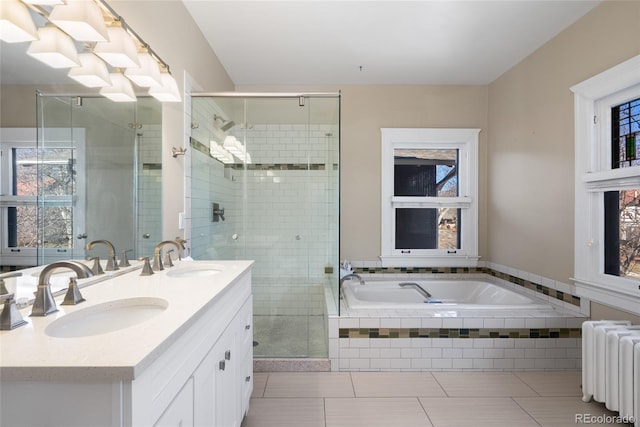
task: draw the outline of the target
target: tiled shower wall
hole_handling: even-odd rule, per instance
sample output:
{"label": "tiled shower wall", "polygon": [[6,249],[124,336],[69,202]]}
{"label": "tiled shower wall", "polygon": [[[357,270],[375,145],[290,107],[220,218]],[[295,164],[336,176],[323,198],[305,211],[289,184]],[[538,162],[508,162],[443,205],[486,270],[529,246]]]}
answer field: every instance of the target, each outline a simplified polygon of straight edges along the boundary
{"label": "tiled shower wall", "polygon": [[244,256],[257,261],[253,271],[256,277],[265,278],[294,277],[317,283],[325,281],[325,269],[332,260],[337,260],[336,224],[337,216],[337,134],[332,125],[255,125],[246,131],[247,150],[251,153],[252,163],[247,165],[247,171],[232,169],[233,177],[245,191],[246,198],[237,192],[236,205],[239,209],[244,208],[246,215],[244,238],[245,251]]}
{"label": "tiled shower wall", "polygon": [[[162,160],[161,151],[162,147],[161,136],[161,125],[150,125],[144,124],[139,134],[139,162],[138,185],[138,230],[136,256],[153,256],[155,244],[161,240],[162,236],[152,234],[162,231],[162,218],[161,211],[158,207],[162,205],[161,197],[162,181]],[[128,257],[133,258],[129,252]]]}
{"label": "tiled shower wall", "polygon": [[[255,314],[324,315],[324,293],[321,287],[330,280],[334,284],[338,258],[337,231],[338,154],[337,129],[335,125],[254,124],[246,129],[234,128],[232,133],[241,141],[247,141],[247,150],[251,156],[251,164],[224,165],[208,156],[208,141],[192,141],[192,184],[191,188],[192,242],[192,253],[195,259],[252,259],[256,261],[253,269]],[[218,203],[225,211],[225,221],[212,222],[212,203]]]}

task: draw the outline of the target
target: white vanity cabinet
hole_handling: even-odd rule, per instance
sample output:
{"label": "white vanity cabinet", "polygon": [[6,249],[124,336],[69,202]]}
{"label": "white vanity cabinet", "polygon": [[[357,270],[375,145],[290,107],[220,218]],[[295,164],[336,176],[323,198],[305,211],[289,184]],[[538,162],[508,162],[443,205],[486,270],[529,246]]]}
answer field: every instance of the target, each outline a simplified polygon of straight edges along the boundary
{"label": "white vanity cabinet", "polygon": [[199,366],[193,374],[195,392],[194,405],[194,425],[203,426],[239,427],[241,422],[249,407],[249,401],[253,387],[252,314],[252,300],[249,298]]}
{"label": "white vanity cabinet", "polygon": [[[224,286],[219,286],[219,292],[210,294],[211,300],[202,303],[200,309],[168,334],[154,349],[135,366],[94,367],[89,365],[81,366],[76,372],[71,366],[62,368],[52,365],[34,370],[20,367],[3,368],[0,385],[2,396],[0,400],[0,425],[13,426],[53,425],[78,426],[182,426],[239,427],[248,407],[253,385],[253,334],[250,262]],[[93,351],[135,352],[136,340],[129,337],[126,342],[118,343],[119,348],[110,348],[114,343],[105,337],[102,343],[104,347]],[[176,292],[189,292],[184,288],[177,288]],[[15,330],[2,333],[14,334]],[[158,327],[164,326],[158,320]]]}

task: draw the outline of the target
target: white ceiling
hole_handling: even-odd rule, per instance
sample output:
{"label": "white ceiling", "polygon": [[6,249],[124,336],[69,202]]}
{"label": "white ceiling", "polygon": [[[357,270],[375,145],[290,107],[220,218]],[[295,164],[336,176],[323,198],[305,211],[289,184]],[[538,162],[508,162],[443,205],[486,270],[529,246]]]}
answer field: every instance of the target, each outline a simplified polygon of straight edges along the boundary
{"label": "white ceiling", "polygon": [[600,1],[520,0],[485,1],[432,0],[414,1],[330,1],[310,0],[304,1],[182,0],[214,51],[236,85],[408,84],[488,84],[519,62],[597,5]]}
{"label": "white ceiling", "polygon": [[[371,84],[488,84],[598,4],[600,0],[512,0],[492,1],[478,0],[368,1],[362,0],[340,1],[304,0],[275,1],[215,0],[182,0],[223,65],[236,85],[330,85]],[[10,44],[2,42],[0,46],[0,82],[4,84],[73,84],[66,76],[67,70],[54,70],[25,55],[28,43]]]}

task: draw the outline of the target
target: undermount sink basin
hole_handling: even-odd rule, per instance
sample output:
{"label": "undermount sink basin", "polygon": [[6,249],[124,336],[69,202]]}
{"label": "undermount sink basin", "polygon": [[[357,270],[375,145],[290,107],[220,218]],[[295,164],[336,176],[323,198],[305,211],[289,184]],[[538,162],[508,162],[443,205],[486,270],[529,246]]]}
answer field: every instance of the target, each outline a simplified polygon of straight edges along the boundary
{"label": "undermount sink basin", "polygon": [[179,278],[191,278],[206,277],[214,275],[220,273],[220,268],[215,268],[218,266],[212,265],[195,265],[193,266],[185,267],[168,271],[167,274],[168,277]]}
{"label": "undermount sink basin", "polygon": [[45,329],[45,333],[49,336],[59,338],[72,338],[92,336],[116,331],[130,327],[150,319],[162,313],[168,307],[168,303],[165,299],[150,297],[138,297],[111,301],[82,309],[68,314],[56,320]]}

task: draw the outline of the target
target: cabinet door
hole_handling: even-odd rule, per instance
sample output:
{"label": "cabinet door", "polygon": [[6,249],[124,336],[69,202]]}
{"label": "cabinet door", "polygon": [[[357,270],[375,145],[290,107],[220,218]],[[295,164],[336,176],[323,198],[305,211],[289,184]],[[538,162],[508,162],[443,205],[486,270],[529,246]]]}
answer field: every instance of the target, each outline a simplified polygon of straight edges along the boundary
{"label": "cabinet door", "polygon": [[193,375],[194,385],[194,422],[196,426],[214,426],[216,421],[215,416],[215,380],[217,365],[216,355],[213,348],[207,354],[196,370]]}
{"label": "cabinet door", "polygon": [[241,420],[238,416],[240,403],[238,397],[236,367],[239,361],[235,346],[235,336],[233,328],[227,328],[212,350],[216,362],[214,383],[215,381],[215,426],[224,427],[239,427]]}
{"label": "cabinet door", "polygon": [[193,379],[190,378],[155,424],[156,427],[183,427],[194,426],[194,415],[193,410],[194,398]]}

